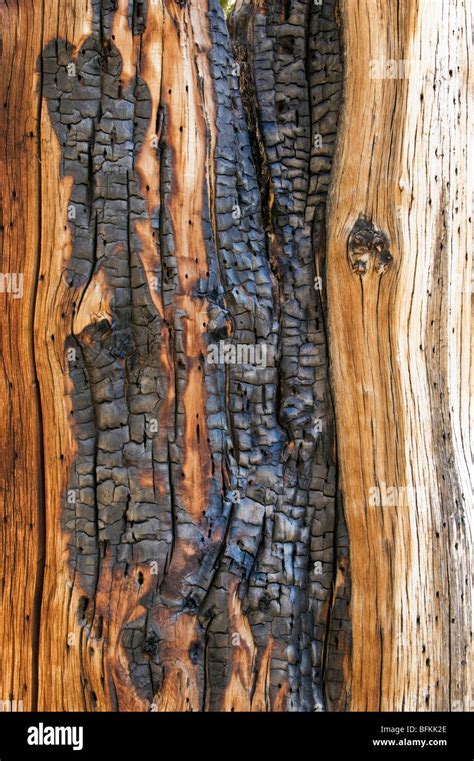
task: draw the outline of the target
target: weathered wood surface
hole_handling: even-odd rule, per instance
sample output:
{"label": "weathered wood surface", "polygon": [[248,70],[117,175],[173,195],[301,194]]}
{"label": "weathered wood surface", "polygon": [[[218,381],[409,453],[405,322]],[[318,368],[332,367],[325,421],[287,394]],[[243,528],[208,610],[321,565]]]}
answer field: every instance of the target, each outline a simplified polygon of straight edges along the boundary
{"label": "weathered wood surface", "polygon": [[469,172],[468,72],[471,49],[470,3],[461,2],[390,3],[365,0],[356,3],[346,0],[340,5],[344,20],[345,94],[328,218],[328,267],[329,315],[332,376],[338,432],[339,473],[350,542],[352,589],[351,599],[352,655],[350,682],[351,710],[472,710],[472,458],[469,451],[470,280],[472,264],[471,190]]}
{"label": "weathered wood surface", "polygon": [[41,50],[41,37],[34,30],[41,29],[42,13],[32,0],[19,7],[1,4],[2,60],[0,79],[2,83],[1,138],[1,228],[0,237],[1,273],[16,277],[16,293],[0,292],[2,316],[0,322],[0,392],[2,423],[0,434],[0,482],[1,486],[0,553],[0,636],[2,655],[0,668],[1,680],[0,699],[29,710],[36,703],[38,670],[37,659],[44,555],[42,435],[42,420],[36,361],[33,343],[33,316],[38,275],[38,261],[40,228],[38,222],[41,206],[39,164],[39,122],[40,96],[36,89],[35,63]]}
{"label": "weathered wood surface", "polygon": [[[377,2],[238,1],[227,25],[217,1],[48,0],[43,10],[24,0],[16,8],[2,6],[6,67],[2,138],[3,194],[2,272],[24,272],[24,298],[2,294],[2,398],[10,424],[2,434],[2,644],[1,699],[22,699],[27,710],[334,710],[455,708],[469,700],[469,594],[468,471],[465,456],[469,347],[465,129],[466,23],[461,2],[444,27],[437,11],[423,31],[429,4],[405,1],[398,14]],[[434,66],[438,30],[453,73],[421,94],[417,82],[370,80],[369,58],[423,56]],[[369,490],[383,482],[397,488],[415,483],[427,489],[406,507],[369,507]],[[246,362],[228,363],[209,359],[224,341],[255,352]],[[329,219],[325,209],[337,133],[339,140]],[[345,43],[344,120],[338,127]],[[329,384],[328,323],[335,411]],[[421,139],[430,127],[437,132],[432,142]]]}

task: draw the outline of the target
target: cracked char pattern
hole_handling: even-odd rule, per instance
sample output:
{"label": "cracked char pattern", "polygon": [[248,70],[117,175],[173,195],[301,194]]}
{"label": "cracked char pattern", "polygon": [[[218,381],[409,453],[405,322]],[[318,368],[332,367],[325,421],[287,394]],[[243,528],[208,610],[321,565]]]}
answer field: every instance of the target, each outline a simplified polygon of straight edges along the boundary
{"label": "cracked char pattern", "polygon": [[[336,509],[333,456],[334,440],[332,409],[328,391],[325,322],[325,210],[342,88],[342,63],[336,2],[290,2],[254,3],[244,1],[236,4],[230,27],[236,56],[241,65],[244,101],[248,113],[262,195],[269,210],[267,222],[270,262],[279,286],[279,316],[281,356],[279,366],[280,391],[279,420],[288,435],[282,503],[277,506],[277,524],[292,529],[292,544],[274,532],[270,552],[273,557],[278,546],[292,558],[291,564],[285,557],[278,580],[297,602],[288,642],[290,687],[289,709],[321,709],[325,703],[336,708],[345,705],[341,687],[350,644],[348,605],[349,597],[349,576],[347,535],[340,506]],[[314,436],[315,421],[320,421],[320,432]]]}
{"label": "cracked char pattern", "polygon": [[[84,683],[91,707],[148,710],[315,710],[338,701],[347,639],[347,579],[334,586],[335,566],[347,570],[347,542],[341,515],[335,511],[334,435],[328,384],[323,294],[313,289],[316,274],[324,275],[324,212],[341,85],[338,33],[333,2],[319,8],[297,2],[240,7],[232,20],[241,77],[231,49],[223,14],[218,3],[130,2],[102,0],[93,4],[92,30],[77,49],[63,40],[51,40],[42,53],[43,94],[61,150],[61,175],[72,179],[67,220],[72,249],[63,274],[71,291],[70,333],[64,347],[65,391],[76,449],[64,498],[63,520],[73,577],[83,594],[78,615],[87,638],[93,629],[104,659],[103,691]],[[224,340],[238,346],[266,345],[266,363],[216,364],[208,361],[208,348]],[[323,147],[314,148],[313,130],[321,134]]]}

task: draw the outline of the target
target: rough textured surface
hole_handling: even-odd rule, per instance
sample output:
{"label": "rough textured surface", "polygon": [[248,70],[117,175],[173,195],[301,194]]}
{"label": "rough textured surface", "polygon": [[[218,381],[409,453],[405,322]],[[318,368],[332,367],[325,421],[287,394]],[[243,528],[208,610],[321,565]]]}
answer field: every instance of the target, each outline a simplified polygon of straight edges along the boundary
{"label": "rough textured surface", "polygon": [[[5,192],[2,204],[0,299],[5,306],[1,335],[0,389],[9,420],[1,432],[0,637],[6,655],[0,676],[0,700],[44,710],[125,711],[258,711],[469,708],[472,517],[467,506],[471,476],[467,455],[470,254],[467,171],[467,5],[464,1],[376,0],[239,0],[227,24],[217,0],[24,0],[1,7],[7,57],[1,139]],[[382,79],[385,60],[430,62],[424,75]],[[5,290],[8,274],[24,273],[23,299]],[[339,119],[344,60],[345,96]]]}
{"label": "rough textured surface", "polygon": [[[344,1],[345,95],[328,212],[328,306],[333,388],[338,432],[339,476],[350,543],[352,652],[345,685],[350,691],[351,711],[436,710],[472,710],[472,459],[468,453],[469,429],[470,281],[472,265],[468,140],[470,122],[467,99],[471,40],[470,6],[464,2],[403,2],[392,4],[377,0]],[[397,64],[397,77],[385,66]]]}
{"label": "rough textured surface", "polygon": [[[279,288],[281,357],[279,365],[280,385],[279,420],[289,436],[284,476],[285,484],[280,522],[292,526],[293,553],[298,559],[292,570],[301,569],[291,578],[284,565],[279,579],[298,599],[299,613],[292,628],[299,632],[295,663],[289,663],[291,697],[288,705],[306,710],[323,707],[322,675],[325,667],[329,699],[338,705],[342,663],[349,646],[347,619],[348,582],[347,541],[341,512],[336,515],[335,502],[334,436],[331,399],[328,390],[325,324],[325,208],[342,86],[342,66],[336,4],[330,1],[317,6],[309,2],[276,2],[267,4],[237,3],[230,21],[230,30],[242,74],[244,95],[260,184],[268,213],[267,226],[269,258]],[[289,552],[288,537],[283,535],[283,552]],[[334,605],[330,631],[327,626],[329,609]]]}
{"label": "rough textured surface", "polygon": [[[34,708],[37,697],[37,657],[44,556],[42,424],[38,382],[32,337],[34,300],[38,271],[39,228],[38,217],[40,206],[38,115],[40,100],[33,83],[36,60],[41,50],[41,39],[32,32],[41,26],[41,11],[33,1],[15,6],[0,5],[0,22],[2,30],[0,138],[0,170],[2,178],[0,196],[0,269],[2,274],[21,275],[23,286],[21,299],[3,289],[0,293],[0,407],[3,420],[0,433],[0,636],[2,651],[0,698],[26,710]],[[24,94],[26,72],[29,92]]]}
{"label": "rough textured surface", "polygon": [[[95,708],[137,706],[168,710],[321,710],[324,705],[323,670],[334,574],[335,478],[332,412],[328,389],[323,301],[315,286],[316,271],[311,239],[316,235],[323,269],[322,227],[341,76],[331,75],[326,118],[323,106],[324,60],[309,55],[315,70],[308,74],[305,55],[313,35],[338,52],[338,34],[331,2],[310,22],[309,9],[299,4],[254,17],[253,70],[258,95],[256,131],[264,137],[260,165],[241,104],[239,78],[220,6],[180,6],[171,1],[144,7],[103,2],[95,7],[91,31],[77,46],[53,39],[42,52],[42,90],[61,152],[60,172],[71,183],[65,225],[70,230],[70,253],[63,279],[73,295],[70,324],[63,346],[70,428],[75,445],[64,492],[61,525],[66,535],[74,584],[78,584],[81,637],[94,631],[107,664],[98,690],[90,674],[84,701]],[[265,347],[265,363],[214,364],[208,360],[208,347],[226,339],[236,346]],[[312,112],[324,141],[325,164],[314,168],[310,184]],[[110,642],[120,649],[130,682],[125,691]],[[263,172],[268,176],[267,196],[261,188]],[[288,14],[286,29],[278,26],[281,14]]]}

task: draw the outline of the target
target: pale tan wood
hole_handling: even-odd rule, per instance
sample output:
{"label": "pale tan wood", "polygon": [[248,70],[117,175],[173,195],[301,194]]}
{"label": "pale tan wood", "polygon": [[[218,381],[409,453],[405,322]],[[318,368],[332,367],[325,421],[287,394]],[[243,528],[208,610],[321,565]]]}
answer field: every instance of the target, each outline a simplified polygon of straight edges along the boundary
{"label": "pale tan wood", "polygon": [[[73,178],[60,175],[61,150],[50,120],[46,103],[43,98],[41,113],[41,251],[35,311],[35,356],[37,364],[43,414],[43,437],[45,472],[46,556],[41,616],[39,667],[39,710],[83,710],[87,708],[87,691],[82,683],[84,650],[86,646],[80,614],[82,591],[69,570],[67,544],[69,537],[63,530],[61,521],[68,480],[68,473],[76,448],[71,420],[71,392],[64,340],[73,332],[74,304],[80,302],[81,293],[67,285],[64,274],[72,244],[67,212]],[[53,0],[44,14],[44,26],[41,38],[41,51],[53,38],[66,39],[75,46],[77,55],[80,45],[91,29],[91,5],[81,0],[63,2]]]}
{"label": "pale tan wood", "polygon": [[[348,676],[352,710],[457,710],[469,708],[471,697],[471,646],[472,468],[469,458],[469,390],[471,234],[468,150],[468,60],[470,52],[470,3],[462,2],[347,0],[341,4],[346,55],[345,96],[332,188],[328,232],[328,273],[330,340],[341,484],[349,535],[352,576],[352,658]],[[359,244],[355,256],[349,239],[359,215],[364,215],[387,237],[391,261]],[[413,61],[408,78],[370,78],[370,65],[392,59]],[[372,488],[384,485],[398,489],[413,487],[413,494],[396,493],[398,506],[371,505]]]}

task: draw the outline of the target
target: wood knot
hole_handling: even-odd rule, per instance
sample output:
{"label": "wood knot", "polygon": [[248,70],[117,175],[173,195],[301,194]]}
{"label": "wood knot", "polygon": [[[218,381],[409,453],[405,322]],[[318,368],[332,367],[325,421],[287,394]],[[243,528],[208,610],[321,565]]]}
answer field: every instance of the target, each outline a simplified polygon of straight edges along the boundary
{"label": "wood knot", "polygon": [[348,257],[353,272],[360,275],[364,275],[371,270],[375,270],[376,273],[383,274],[393,261],[393,257],[389,249],[389,242],[387,237],[381,230],[377,229],[367,217],[360,215],[353,227],[348,240]]}

